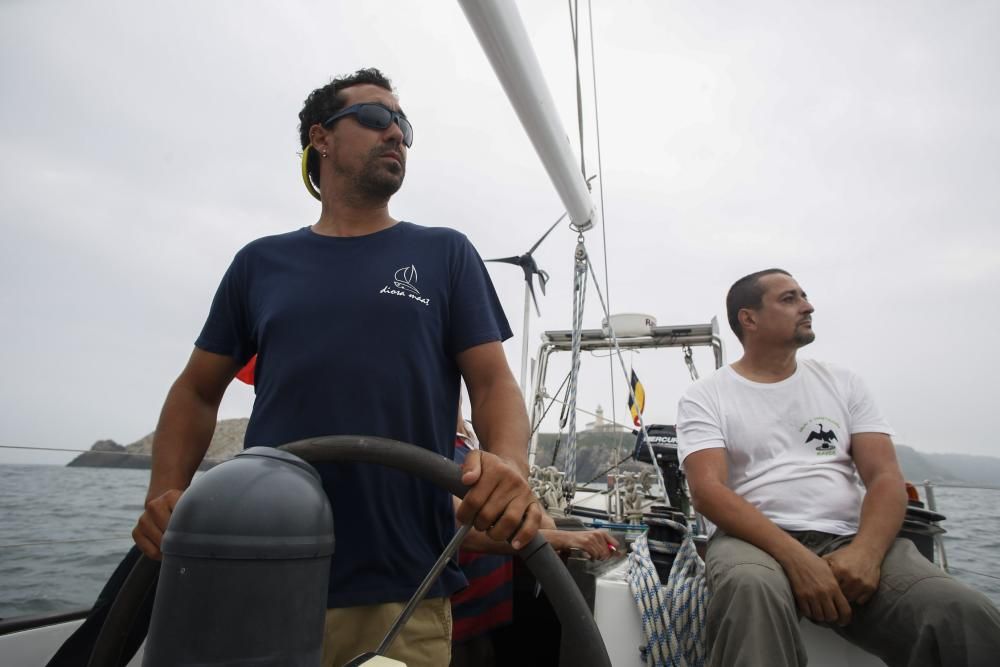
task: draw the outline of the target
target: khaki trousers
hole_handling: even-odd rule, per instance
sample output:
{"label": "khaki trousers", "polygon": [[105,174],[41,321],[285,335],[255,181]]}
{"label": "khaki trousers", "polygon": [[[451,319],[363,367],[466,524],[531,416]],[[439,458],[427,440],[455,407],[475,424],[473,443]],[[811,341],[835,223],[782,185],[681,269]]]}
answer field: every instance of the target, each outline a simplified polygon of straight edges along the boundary
{"label": "khaki trousers", "polygon": [[[404,601],[373,605],[328,609],[325,622],[322,666],[327,667],[340,667],[359,655],[376,649],[405,605]],[[444,667],[450,663],[452,622],[450,599],[446,598],[431,598],[421,602],[387,652],[387,657],[403,662],[409,667]]]}
{"label": "khaki trousers", "polygon": [[[852,622],[844,627],[830,626],[850,642],[879,657],[890,666],[916,666],[981,667],[1000,664],[1000,613],[985,596],[950,577],[922,556],[908,539],[897,539],[883,560],[878,591],[865,605],[852,605]],[[763,550],[718,531],[709,542],[706,556],[707,580],[711,596],[706,621],[706,645],[710,666],[800,666],[808,663],[799,632],[799,613],[788,581],[780,564]],[[849,543],[854,538],[810,531],[789,533],[817,555],[827,554]]]}

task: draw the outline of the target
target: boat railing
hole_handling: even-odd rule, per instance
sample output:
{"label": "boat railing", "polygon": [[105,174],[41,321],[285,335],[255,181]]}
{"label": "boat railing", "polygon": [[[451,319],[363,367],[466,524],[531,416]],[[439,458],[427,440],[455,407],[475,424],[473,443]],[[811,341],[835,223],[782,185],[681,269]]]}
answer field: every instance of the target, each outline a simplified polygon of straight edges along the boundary
{"label": "boat railing", "polygon": [[[934,488],[947,488],[1000,491],[1000,486],[934,482],[930,480],[924,480],[920,485],[924,490],[927,508],[932,511],[937,512],[937,507]],[[1000,581],[1000,576],[952,566],[948,562],[944,542],[940,534],[935,534],[933,538],[936,560],[942,569],[950,574],[957,572],[962,572]]]}
{"label": "boat railing", "polygon": [[[618,337],[617,342],[620,349],[634,349],[694,346],[711,346],[715,354],[717,367],[722,366],[723,350],[717,322],[714,317],[710,323],[704,324],[666,326],[652,326],[648,335],[625,337]],[[552,330],[542,333],[543,345],[538,357],[540,359],[543,351],[571,351],[573,334],[572,330]],[[603,329],[582,329],[580,344],[582,350],[611,349],[613,344],[607,331]]]}
{"label": "boat railing", "polygon": [[[947,557],[944,543],[941,534],[934,534],[932,538],[936,557],[935,560],[944,572],[949,572]],[[932,511],[937,512],[937,507],[934,492],[935,484],[929,480],[925,480],[922,484],[926,501],[927,508]]]}
{"label": "boat railing", "polygon": [[[717,319],[713,317],[709,323],[665,326],[651,326],[646,335],[611,338],[610,331],[603,329],[583,329],[580,333],[580,349],[585,351],[610,350],[614,349],[627,350],[661,348],[712,347],[716,369],[724,364],[724,350]],[[548,330],[541,335],[542,343],[538,350],[533,375],[533,394],[530,403],[530,420],[532,431],[529,449],[529,462],[534,464],[538,441],[538,431],[542,420],[547,412],[546,402],[555,399],[546,392],[545,384],[550,358],[554,352],[571,352],[573,347],[573,330]]]}

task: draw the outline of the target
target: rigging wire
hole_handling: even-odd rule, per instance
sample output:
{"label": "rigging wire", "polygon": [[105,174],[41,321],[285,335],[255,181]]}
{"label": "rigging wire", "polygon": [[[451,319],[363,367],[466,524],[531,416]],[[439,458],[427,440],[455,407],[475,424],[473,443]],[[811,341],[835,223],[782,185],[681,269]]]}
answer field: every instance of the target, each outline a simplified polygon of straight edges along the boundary
{"label": "rigging wire", "polygon": [[[574,302],[574,320],[573,369],[570,374],[570,382],[567,388],[567,403],[563,407],[560,423],[560,430],[569,421],[567,468],[572,484],[576,485],[575,475],[576,435],[575,423],[576,409],[576,376],[579,371],[579,353],[577,336],[582,324],[583,295],[576,292]],[[568,6],[574,59],[577,100],[577,116],[581,157],[581,170],[589,189],[591,180],[586,177],[582,92],[579,52],[579,11],[578,0],[568,0]],[[588,20],[595,108],[595,122],[597,133],[598,175],[603,182],[603,169],[600,146],[599,117],[597,110],[596,56],[593,35],[593,19],[592,4],[588,1]],[[582,232],[578,238],[576,257],[578,266],[577,281],[585,285],[587,267],[597,282],[597,278],[585,249]],[[600,182],[603,257],[604,264],[605,290],[610,294],[606,233],[604,222],[604,189]],[[615,375],[613,356],[609,355],[612,422],[617,422],[617,404],[614,379]],[[617,458],[621,459],[624,439],[620,437],[615,447]],[[610,327],[610,311],[602,296],[601,303]],[[553,455],[553,464],[558,454],[558,440]],[[574,290],[580,291],[579,283]],[[657,470],[662,485],[662,478]]]}
{"label": "rigging wire", "polygon": [[530,436],[534,436],[540,427],[545,417],[556,402],[559,402],[557,398],[558,394],[562,390],[569,378],[569,374],[568,371],[558,388],[556,390],[554,395],[547,397],[550,399],[549,404],[543,411],[543,412],[536,423],[532,428]]}
{"label": "rigging wire", "polygon": [[[610,294],[604,196],[603,179],[603,169],[600,132],[596,69],[596,55],[593,28],[593,16],[591,0],[587,1],[591,64],[591,75],[593,86],[595,131],[596,136],[595,141],[597,152],[599,184],[600,212],[605,285],[605,291],[608,295],[608,306],[605,310],[606,316],[610,318]],[[578,0],[568,0],[568,5],[574,57],[577,101],[577,115],[580,146],[581,168],[584,178],[586,178],[582,90],[579,53],[579,11]],[[609,355],[609,374],[612,379],[610,384],[612,420],[617,421],[617,403],[614,379],[615,375],[613,355]],[[622,456],[620,441],[616,447],[619,459]],[[589,188],[592,178],[586,180]]]}
{"label": "rigging wire", "polygon": [[[0,449],[12,449],[19,450],[42,451],[70,452],[75,453],[86,453],[94,450],[73,449],[67,448],[41,447],[30,446],[0,445]],[[132,452],[115,452],[113,453],[132,454],[137,454]],[[109,454],[113,452],[105,452]]]}
{"label": "rigging wire", "polygon": [[568,0],[571,33],[575,65],[578,126],[580,146],[581,171],[585,180],[587,177],[585,162],[583,117],[582,98],[582,90],[579,61],[579,23],[578,0]]}
{"label": "rigging wire", "polygon": [[693,359],[693,351],[690,345],[683,345],[684,361],[688,369],[692,381],[697,381],[700,377]]}
{"label": "rigging wire", "polygon": [[622,464],[634,459],[634,453],[631,453],[623,459],[618,460],[613,464],[587,481],[583,483],[584,485],[592,483],[604,476]]}
{"label": "rigging wire", "polygon": [[[150,453],[127,451],[105,451],[89,449],[44,447],[36,446],[0,445],[0,449],[24,450],[29,451],[46,451],[59,452],[80,453],[84,454],[89,453],[102,455],[127,456],[141,456],[149,458],[153,455]],[[221,463],[223,459],[206,458],[202,461],[212,463]]]}
{"label": "rigging wire", "polygon": [[[608,424],[611,426],[618,427],[625,430],[621,431],[623,435],[631,431],[635,428],[627,424],[617,422],[617,421],[608,420]],[[583,408],[576,407],[576,412],[584,414],[596,418],[598,415],[594,412],[589,411]],[[556,397],[550,397],[552,402],[562,405],[567,405],[565,401],[560,400]]]}
{"label": "rigging wire", "polygon": [[[618,359],[622,374],[628,385],[630,397],[635,400],[634,391],[629,380],[629,374],[624,363],[624,359],[611,322],[607,304],[598,284],[596,273],[588,255],[585,259],[588,268],[594,279],[594,288],[604,313],[608,320],[609,337],[614,346],[614,350]],[[666,505],[672,506],[672,502],[668,492],[660,465],[653,466]],[[656,456],[646,430],[646,425],[642,413],[638,413],[640,431],[647,435],[645,440],[652,460],[656,461]]]}
{"label": "rigging wire", "polygon": [[[602,241],[602,249],[604,269],[605,289],[607,296],[607,308],[609,319],[611,307],[609,277],[605,209],[605,199],[600,124],[599,120],[598,87],[596,71],[596,56],[593,26],[592,0],[587,0],[588,22],[591,57],[591,76],[593,87],[593,105],[595,128],[595,143],[598,167],[597,172],[599,177],[598,184]],[[610,382],[612,419],[616,421],[617,404],[615,388],[615,382]],[[613,358],[609,354],[609,372],[612,380],[615,374]],[[619,444],[618,453],[620,459],[621,453]],[[583,149],[581,143],[581,154]]]}

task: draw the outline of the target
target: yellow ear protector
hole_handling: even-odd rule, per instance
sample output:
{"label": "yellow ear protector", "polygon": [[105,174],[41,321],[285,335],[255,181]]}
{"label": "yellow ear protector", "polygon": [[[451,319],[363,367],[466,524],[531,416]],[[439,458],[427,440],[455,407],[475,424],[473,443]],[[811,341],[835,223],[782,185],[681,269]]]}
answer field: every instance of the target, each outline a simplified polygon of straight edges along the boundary
{"label": "yellow ear protector", "polygon": [[302,150],[301,170],[303,181],[308,192],[317,200],[321,200],[321,196],[312,183],[308,171],[308,160],[309,152],[311,148],[311,144],[309,144]]}

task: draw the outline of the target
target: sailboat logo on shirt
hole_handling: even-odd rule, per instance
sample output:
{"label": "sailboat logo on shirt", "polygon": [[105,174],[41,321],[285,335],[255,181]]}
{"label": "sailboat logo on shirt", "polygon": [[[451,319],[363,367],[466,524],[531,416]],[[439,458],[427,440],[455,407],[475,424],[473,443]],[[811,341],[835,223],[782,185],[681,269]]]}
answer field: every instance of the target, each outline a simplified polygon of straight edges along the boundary
{"label": "sailboat logo on shirt", "polygon": [[415,265],[411,265],[402,267],[396,270],[392,282],[395,288],[390,287],[387,283],[378,293],[385,294],[404,297],[420,302],[425,306],[429,305],[430,301],[430,297],[421,297],[420,292],[416,285],[418,278],[417,270]]}
{"label": "sailboat logo on shirt", "polygon": [[411,265],[402,267],[395,272],[393,283],[396,287],[418,295],[421,294],[415,285],[418,279],[417,271],[415,265]]}

